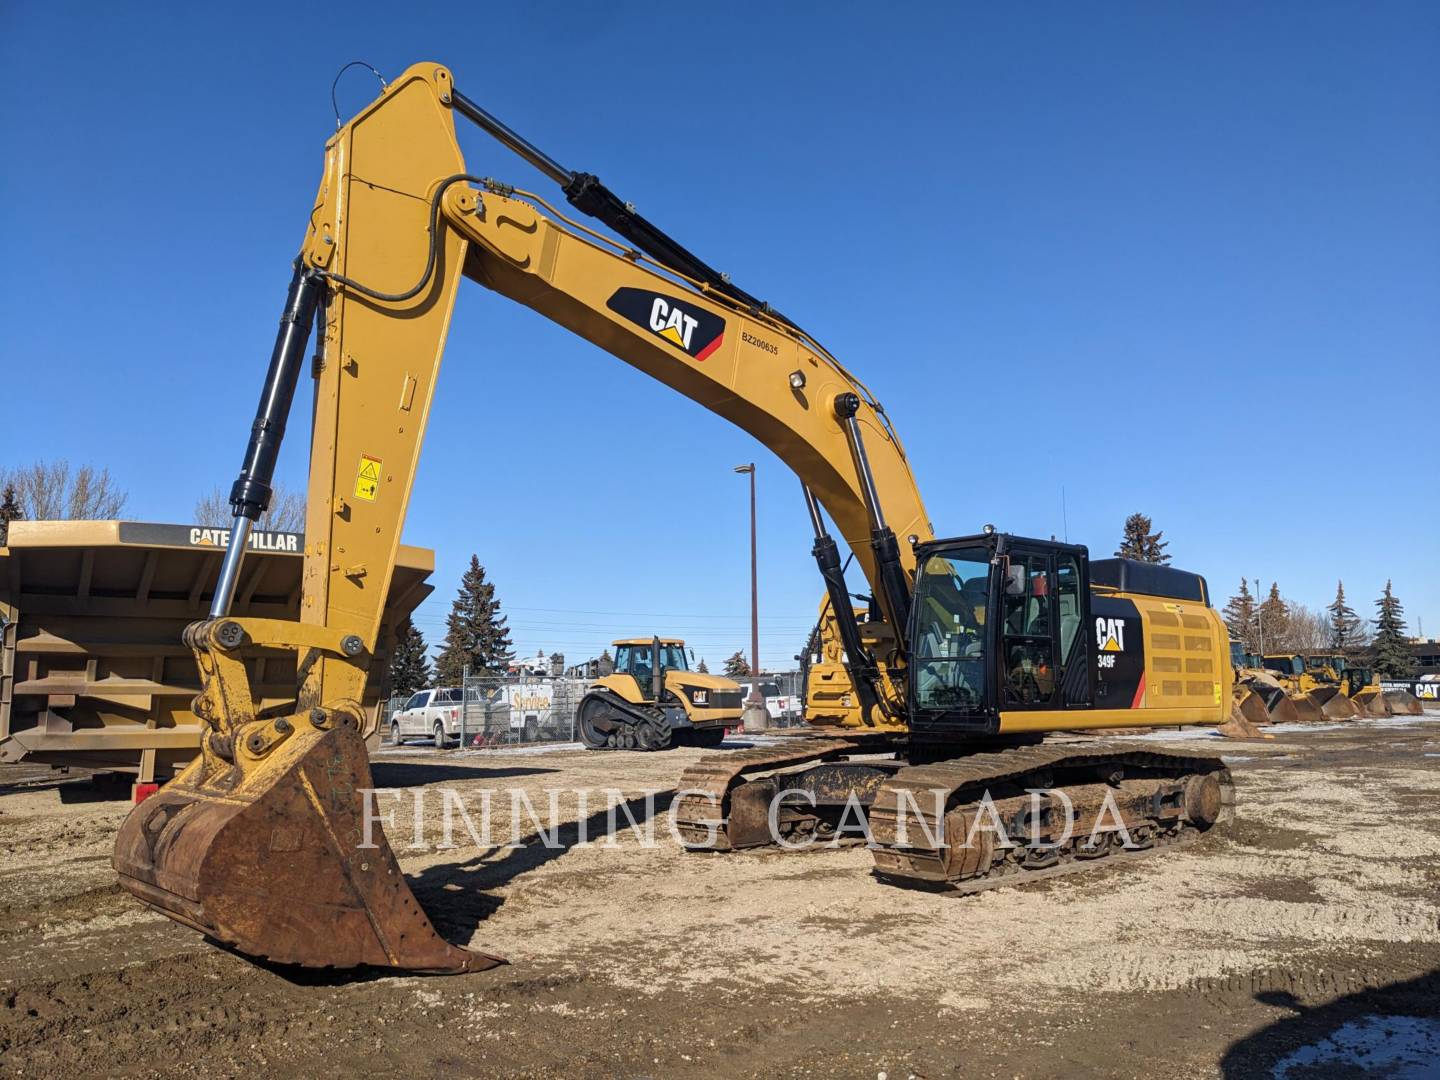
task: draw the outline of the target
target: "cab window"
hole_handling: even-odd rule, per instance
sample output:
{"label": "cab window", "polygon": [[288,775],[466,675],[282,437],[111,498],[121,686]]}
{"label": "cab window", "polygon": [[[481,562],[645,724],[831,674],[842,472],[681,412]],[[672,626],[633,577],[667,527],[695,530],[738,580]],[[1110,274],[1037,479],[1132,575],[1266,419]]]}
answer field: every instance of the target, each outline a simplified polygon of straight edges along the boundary
{"label": "cab window", "polygon": [[1057,560],[1056,575],[1056,589],[1060,636],[1061,665],[1069,664],[1082,619],[1081,582],[1077,559],[1071,555],[1060,555]]}
{"label": "cab window", "polygon": [[1007,634],[1031,636],[1049,636],[1051,632],[1049,621],[1051,587],[1047,556],[1041,555],[1012,557],[1007,573],[1005,595],[1005,629]]}
{"label": "cab window", "polygon": [[404,708],[408,710],[420,708],[424,706],[429,695],[429,691],[422,691],[414,694],[407,702]]}
{"label": "cab window", "polygon": [[989,590],[990,552],[986,546],[953,550],[929,555],[917,573],[914,624],[914,686],[917,708],[954,710],[977,709],[984,705],[985,675],[985,628]]}
{"label": "cab window", "polygon": [[1055,592],[1048,555],[1017,553],[1009,558],[1004,585],[1004,700],[1009,705],[1046,705],[1053,697],[1057,686],[1052,608]]}

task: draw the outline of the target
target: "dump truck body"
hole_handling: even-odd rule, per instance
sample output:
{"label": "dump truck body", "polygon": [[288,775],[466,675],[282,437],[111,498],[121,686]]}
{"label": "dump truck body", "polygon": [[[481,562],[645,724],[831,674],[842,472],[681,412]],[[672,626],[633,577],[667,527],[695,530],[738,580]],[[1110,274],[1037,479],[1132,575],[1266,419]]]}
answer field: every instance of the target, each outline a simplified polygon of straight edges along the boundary
{"label": "dump truck body", "polygon": [[[140,780],[167,779],[196,755],[202,726],[191,705],[201,686],[193,655],[182,639],[184,627],[205,614],[229,531],[198,526],[107,521],[17,521],[10,526],[7,546],[0,548],[0,646],[0,761],[28,761],[138,772]],[[298,618],[304,537],[288,532],[255,532],[235,603],[248,615],[280,619]],[[431,592],[432,551],[402,546],[384,618],[388,632]],[[278,651],[248,659],[259,710],[280,706],[294,699],[296,674],[293,655]],[[371,670],[364,700],[368,737],[375,729],[388,659],[389,634]]]}

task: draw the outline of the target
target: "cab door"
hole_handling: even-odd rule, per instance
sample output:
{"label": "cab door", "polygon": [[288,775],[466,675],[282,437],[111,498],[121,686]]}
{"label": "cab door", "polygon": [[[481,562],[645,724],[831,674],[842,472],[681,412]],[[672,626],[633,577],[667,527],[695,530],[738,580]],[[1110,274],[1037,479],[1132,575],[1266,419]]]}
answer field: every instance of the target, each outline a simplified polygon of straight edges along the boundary
{"label": "cab door", "polygon": [[1001,587],[999,671],[997,675],[1001,711],[1058,709],[1061,701],[1055,571],[1053,552],[1017,545],[1008,550]]}
{"label": "cab door", "polygon": [[424,727],[423,723],[424,711],[432,691],[425,690],[413,694],[398,718],[401,736],[410,736],[429,733]]}

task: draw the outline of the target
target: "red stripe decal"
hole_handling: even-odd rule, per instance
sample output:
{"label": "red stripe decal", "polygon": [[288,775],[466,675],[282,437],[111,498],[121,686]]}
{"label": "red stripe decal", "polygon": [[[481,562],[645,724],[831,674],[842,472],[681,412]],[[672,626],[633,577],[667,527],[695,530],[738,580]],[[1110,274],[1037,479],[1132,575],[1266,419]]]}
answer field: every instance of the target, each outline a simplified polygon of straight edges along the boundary
{"label": "red stripe decal", "polygon": [[702,362],[706,359],[719,347],[723,340],[723,331],[695,357],[697,362]]}
{"label": "red stripe decal", "polygon": [[1134,698],[1130,707],[1133,709],[1142,707],[1142,701],[1145,691],[1145,675],[1142,670]]}

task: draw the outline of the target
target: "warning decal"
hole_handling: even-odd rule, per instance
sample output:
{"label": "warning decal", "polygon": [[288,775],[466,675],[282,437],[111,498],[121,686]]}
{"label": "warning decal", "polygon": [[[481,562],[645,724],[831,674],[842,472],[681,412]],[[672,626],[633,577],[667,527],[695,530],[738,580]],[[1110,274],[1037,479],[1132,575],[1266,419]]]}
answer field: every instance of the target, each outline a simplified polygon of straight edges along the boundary
{"label": "warning decal", "polygon": [[374,502],[377,496],[380,479],[381,460],[363,454],[360,461],[354,493],[356,498]]}

